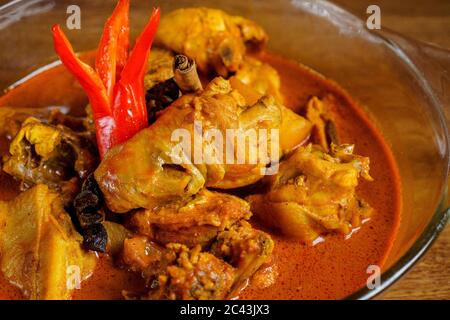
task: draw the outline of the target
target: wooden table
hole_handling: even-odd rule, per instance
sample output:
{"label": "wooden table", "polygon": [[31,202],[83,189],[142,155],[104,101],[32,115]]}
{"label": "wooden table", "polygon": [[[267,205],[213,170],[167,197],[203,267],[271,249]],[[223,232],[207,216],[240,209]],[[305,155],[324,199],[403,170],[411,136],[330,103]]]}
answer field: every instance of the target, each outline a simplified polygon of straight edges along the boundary
{"label": "wooden table", "polygon": [[[413,38],[450,49],[450,0],[406,0],[402,1],[382,0],[332,0],[336,3],[348,9],[357,15],[363,18],[367,17],[366,10],[369,5],[376,4],[381,8],[381,25]],[[382,295],[382,299],[450,299],[450,225],[449,223],[442,233],[422,260],[404,277]]]}

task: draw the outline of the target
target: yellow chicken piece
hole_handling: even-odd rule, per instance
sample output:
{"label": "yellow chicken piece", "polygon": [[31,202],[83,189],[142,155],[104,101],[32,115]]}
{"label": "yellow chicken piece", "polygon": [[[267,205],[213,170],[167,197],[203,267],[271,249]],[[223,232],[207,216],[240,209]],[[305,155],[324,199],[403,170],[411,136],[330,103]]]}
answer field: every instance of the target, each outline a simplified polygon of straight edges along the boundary
{"label": "yellow chicken piece", "polygon": [[369,158],[353,155],[353,145],[332,146],[330,155],[311,145],[297,149],[288,159],[281,163],[277,176],[267,177],[265,181],[268,186],[268,192],[264,194],[253,195],[248,197],[252,212],[267,225],[278,229],[285,234],[301,240],[306,243],[311,243],[322,234],[328,233],[332,231],[348,234],[354,227],[358,227],[363,219],[368,218],[373,210],[363,201],[356,196],[355,189],[358,184],[358,178],[361,176],[367,180],[372,180],[369,174]]}
{"label": "yellow chicken piece", "polygon": [[[267,164],[272,160],[277,160],[290,145],[294,146],[305,140],[311,127],[309,122],[280,105],[271,97],[263,97],[254,105],[248,105],[242,95],[231,87],[230,82],[219,77],[209,83],[203,91],[195,94],[186,94],[174,102],[158,119],[154,124],[138,133],[124,144],[114,147],[108,152],[95,172],[95,177],[105,197],[108,207],[115,212],[125,212],[137,208],[153,209],[166,203],[196,194],[205,186],[226,189],[240,187],[254,183],[262,178]],[[264,128],[268,133],[271,129],[286,130],[291,126],[298,126],[295,130],[297,136],[287,136],[280,131],[280,137],[289,141],[280,142],[281,150],[277,155],[271,153],[271,134],[267,133],[267,153],[260,155],[260,139],[253,139],[251,144],[245,135],[251,128],[257,134]],[[199,148],[212,157],[207,160],[196,161],[195,154],[196,143],[194,139],[200,135],[196,122],[201,124],[203,133],[213,129],[221,134],[223,138],[219,145],[223,147],[222,160],[217,153],[207,151],[218,146],[213,139],[202,138]],[[187,139],[193,139],[191,154],[187,151],[177,152],[178,140],[172,137],[173,131],[181,129],[190,135]],[[233,129],[236,137],[234,145],[227,142],[232,139],[226,136],[228,129]],[[285,114],[296,119],[290,123],[282,121]],[[187,157],[187,161],[178,164],[173,160],[177,158]],[[226,152],[234,157],[233,161],[226,161]],[[243,163],[238,163],[239,157]]]}
{"label": "yellow chicken piece", "polygon": [[97,259],[95,254],[86,252],[81,248],[82,237],[75,230],[68,214],[64,211],[62,203],[57,193],[51,192],[47,186],[40,184],[20,194],[10,202],[0,202],[0,249],[1,257],[0,268],[4,275],[10,282],[19,287],[27,298],[34,299],[71,299],[72,290],[79,285],[78,281],[86,279],[93,271]]}
{"label": "yellow chicken piece", "polygon": [[33,117],[29,117],[22,124],[20,129],[12,141],[9,147],[9,154],[4,156],[3,170],[24,183],[24,186],[28,187],[37,184],[45,184],[55,190],[61,191],[64,194],[66,202],[70,200],[78,188],[75,182],[84,178],[93,171],[97,161],[96,154],[89,139],[84,136],[83,133],[75,132],[65,126],[59,125],[51,125],[43,122]]}
{"label": "yellow chicken piece", "polygon": [[10,153],[15,156],[20,157],[28,157],[26,150],[21,143],[25,138],[30,144],[34,145],[37,155],[47,159],[53,152],[61,140],[61,132],[48,125],[43,124],[37,119],[30,117],[22,124],[22,128],[14,139],[10,146]]}
{"label": "yellow chicken piece", "polygon": [[[283,99],[279,91],[279,80],[278,75],[275,70],[271,70],[274,72],[272,79],[269,77],[264,78],[264,70],[261,74],[258,72],[252,73],[251,75],[239,76],[239,72],[228,80],[233,88],[243,95],[249,105],[254,105],[265,95],[270,94],[280,104]],[[313,125],[311,122],[292,111],[292,110],[281,105],[280,108],[281,113],[280,136],[280,145],[281,153],[285,154],[304,142],[309,138]],[[262,68],[269,70],[272,68],[268,65]],[[262,79],[259,79],[258,74],[262,75]],[[302,140],[297,138],[302,138]]]}
{"label": "yellow chicken piece", "polygon": [[255,229],[246,220],[240,220],[231,227],[219,233],[215,241],[211,247],[211,251],[214,255],[223,259],[229,263],[235,268],[235,278],[232,290],[234,293],[238,292],[243,286],[247,285],[247,280],[251,278],[260,267],[270,259],[274,246],[274,242],[268,233]]}
{"label": "yellow chicken piece", "polygon": [[231,16],[220,10],[204,8],[186,8],[176,10],[162,17],[155,40],[155,44],[160,45],[174,51],[185,55],[196,61],[200,71],[208,73],[212,71],[221,76],[227,76],[229,72],[236,72],[242,61],[247,49],[261,49],[267,41],[267,36],[263,29],[254,22],[239,16]]}
{"label": "yellow chicken piece", "polygon": [[331,143],[339,144],[339,138],[337,134],[335,125],[333,119],[332,114],[329,109],[329,104],[326,99],[322,100],[316,97],[312,97],[308,102],[306,109],[306,117],[313,125],[311,136],[313,143],[320,145],[325,152],[329,152]]}
{"label": "yellow chicken piece", "polygon": [[45,119],[50,117],[54,110],[50,108],[27,108],[5,107],[0,107],[0,136],[5,136],[9,140],[15,137],[21,128],[22,123],[28,118],[32,116],[41,119]]}
{"label": "yellow chicken piece", "polygon": [[246,57],[240,67],[234,76],[239,80],[250,87],[262,96],[268,95],[273,96],[278,103],[283,104],[283,98],[280,91],[281,81],[277,71],[270,65],[252,57]]}
{"label": "yellow chicken piece", "polygon": [[125,298],[157,300],[205,300],[225,299],[234,282],[234,268],[226,262],[210,253],[203,251],[200,245],[190,248],[178,243],[170,243],[164,246],[160,246],[143,236],[136,236],[125,240],[124,244],[123,259],[126,265],[134,271],[142,275],[150,285],[148,295],[141,296],[137,293],[124,292]]}
{"label": "yellow chicken piece", "polygon": [[156,242],[164,244],[175,242],[183,244],[189,247],[199,244],[203,246],[209,245],[219,232],[224,230],[232,225],[241,219],[249,219],[251,215],[249,204],[245,201],[237,197],[230,195],[217,192],[213,192],[206,189],[203,189],[192,198],[185,201],[178,201],[158,208],[154,210],[141,210],[136,212],[131,220],[134,227],[136,227],[139,233],[149,236]]}

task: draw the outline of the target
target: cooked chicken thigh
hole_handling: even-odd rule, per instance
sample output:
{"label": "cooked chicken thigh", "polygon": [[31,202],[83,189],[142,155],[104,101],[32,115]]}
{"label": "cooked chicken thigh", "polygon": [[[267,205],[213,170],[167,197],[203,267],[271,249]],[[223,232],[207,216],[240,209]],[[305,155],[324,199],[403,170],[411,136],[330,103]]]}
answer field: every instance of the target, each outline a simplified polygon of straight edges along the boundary
{"label": "cooked chicken thigh", "polygon": [[[280,129],[280,137],[287,139],[287,143],[280,141],[282,151],[289,145],[297,145],[309,135],[310,126],[309,122],[275,102],[273,98],[265,97],[252,106],[248,106],[243,96],[236,90],[232,89],[229,82],[221,78],[215,78],[201,93],[183,95],[164,112],[153,125],[143,130],[126,142],[113,148],[108,152],[95,172],[95,177],[105,197],[108,206],[112,211],[120,213],[137,208],[153,209],[172,201],[192,196],[206,186],[226,189],[248,185],[261,179],[266,174],[266,165],[273,161],[277,162],[282,153],[278,152],[272,154],[272,150],[279,151],[275,140],[272,148],[270,129]],[[259,129],[266,129],[267,139],[254,139],[252,143],[248,143],[249,128],[256,134]],[[298,136],[284,136],[282,131],[295,124]],[[283,114],[290,114],[287,120],[297,119],[298,121],[283,122]],[[226,136],[230,129],[234,129],[233,135]],[[265,151],[261,141],[267,143]],[[215,133],[224,138],[219,139]]]}
{"label": "cooked chicken thigh", "polygon": [[95,148],[91,141],[82,134],[77,133],[62,125],[55,126],[41,122],[41,121],[31,117],[24,121],[19,131],[10,144],[9,155],[5,157],[3,168],[4,171],[22,181],[26,187],[36,184],[43,183],[56,190],[62,191],[68,194],[73,194],[76,190],[74,180],[83,179],[94,170],[97,161]]}
{"label": "cooked chicken thigh", "polygon": [[274,245],[272,238],[266,233],[253,228],[247,221],[241,220],[230,228],[219,233],[215,241],[211,247],[211,253],[231,264],[236,269],[235,274],[235,278],[232,291],[236,292],[244,286],[247,279],[251,279],[253,275],[271,256]]}
{"label": "cooked chicken thigh", "polygon": [[155,299],[223,299],[231,296],[247,285],[246,280],[252,277],[255,272],[269,259],[274,245],[273,241],[268,234],[252,228],[248,222],[242,220],[218,234],[209,252],[204,251],[200,245],[196,245],[191,248],[179,243],[171,243],[161,246],[151,241],[145,236],[135,236],[124,241],[123,260],[128,268],[142,275],[150,289],[149,294],[142,298]]}
{"label": "cooked chicken thigh", "polygon": [[273,96],[278,103],[283,104],[283,98],[280,91],[281,81],[277,71],[270,65],[252,57],[245,57],[245,58],[235,75],[236,78],[254,90],[261,96],[267,96],[265,95]]}
{"label": "cooked chicken thigh", "polygon": [[279,229],[285,234],[299,239],[309,244],[322,234],[334,231],[347,234],[355,227],[359,226],[362,220],[369,217],[372,212],[370,206],[357,197],[355,190],[360,176],[367,180],[372,180],[369,174],[369,158],[353,155],[353,145],[332,146],[330,155],[311,145],[297,149],[288,159],[281,163],[279,172],[276,176],[267,177],[265,181],[269,187],[267,193],[249,196],[248,200],[251,204],[252,212],[260,219],[268,225]]}
{"label": "cooked chicken thigh", "polygon": [[2,257],[0,267],[6,278],[20,288],[25,296],[31,299],[71,299],[72,289],[80,285],[75,281],[81,281],[87,278],[94,270],[97,259],[95,253],[84,251],[81,246],[82,238],[76,231],[68,214],[64,211],[62,200],[56,192],[52,191],[45,185],[39,184],[22,193],[14,199],[8,202],[0,201],[0,253]]}
{"label": "cooked chicken thigh", "polygon": [[152,210],[142,210],[134,214],[132,221],[139,233],[147,235],[155,241],[161,244],[166,244],[171,242],[175,242],[183,244],[189,247],[199,244],[203,246],[209,245],[219,232],[228,228],[237,221],[241,219],[248,219],[251,215],[249,205],[246,201],[234,196],[217,192],[213,192],[203,189],[191,198],[183,201],[177,201]]}
{"label": "cooked chicken thigh", "polygon": [[201,72],[208,73],[213,71],[217,74],[225,77],[231,72],[237,72],[247,50],[261,49],[267,41],[267,36],[263,29],[254,22],[239,16],[231,16],[220,10],[204,8],[186,8],[176,10],[163,17],[160,23],[155,43],[179,53],[183,54],[195,60]]}
{"label": "cooked chicken thigh", "polygon": [[124,261],[133,271],[141,273],[146,280],[150,291],[143,299],[167,299],[171,300],[180,299],[186,300],[201,299],[224,299],[231,289],[234,279],[234,271],[233,267],[210,253],[201,251],[201,247],[198,245],[191,249],[181,244],[172,243],[162,247],[141,236],[138,236],[124,241]]}

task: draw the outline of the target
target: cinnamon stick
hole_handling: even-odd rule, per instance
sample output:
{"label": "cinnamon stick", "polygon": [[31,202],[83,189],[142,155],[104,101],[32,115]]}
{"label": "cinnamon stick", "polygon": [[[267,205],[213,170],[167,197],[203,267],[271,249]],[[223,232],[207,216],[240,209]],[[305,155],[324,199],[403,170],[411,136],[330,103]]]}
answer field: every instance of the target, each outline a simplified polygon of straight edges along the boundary
{"label": "cinnamon stick", "polygon": [[184,55],[177,55],[174,60],[174,77],[177,84],[183,93],[188,92],[193,92],[198,91],[203,89],[201,82],[198,75],[195,61],[191,59]]}

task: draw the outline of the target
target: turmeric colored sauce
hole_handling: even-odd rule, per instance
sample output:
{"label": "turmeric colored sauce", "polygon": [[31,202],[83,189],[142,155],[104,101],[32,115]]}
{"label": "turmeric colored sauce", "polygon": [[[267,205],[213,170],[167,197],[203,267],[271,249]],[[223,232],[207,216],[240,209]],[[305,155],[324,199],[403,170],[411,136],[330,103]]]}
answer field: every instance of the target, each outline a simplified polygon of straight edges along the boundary
{"label": "turmeric colored sauce", "polygon": [[138,275],[116,267],[108,256],[104,256],[100,258],[96,268],[92,276],[84,282],[82,283],[82,287],[80,290],[76,290],[73,297],[75,299],[86,300],[101,299],[114,300],[123,299],[122,290],[126,291],[139,292],[145,293],[145,289],[144,282],[140,276]]}
{"label": "turmeric colored sauce", "polygon": [[[369,265],[383,266],[392,244],[400,220],[401,202],[399,173],[393,156],[386,142],[361,108],[341,89],[337,85],[305,67],[296,63],[265,52],[260,58],[278,70],[282,84],[282,91],[287,106],[299,113],[311,96],[332,97],[332,108],[341,142],[356,144],[355,153],[370,157],[373,182],[361,181],[357,193],[375,209],[373,216],[349,237],[334,235],[325,237],[325,241],[312,246],[301,245],[298,241],[289,239],[270,231],[275,241],[275,247],[272,260],[278,273],[275,283],[268,288],[258,289],[251,285],[240,293],[239,298],[244,299],[335,299],[344,298],[364,286],[369,275],[366,271]],[[62,105],[71,107],[71,113],[80,114],[87,101],[81,89],[61,65],[41,73],[12,90],[0,98],[0,106],[41,107],[52,105]],[[100,260],[95,272],[74,294],[74,299],[120,299],[122,290],[142,290],[143,283],[138,276],[115,267],[108,257],[104,256]],[[9,199],[18,192],[17,184],[4,174],[0,174],[0,199]],[[11,285],[0,274],[0,299],[22,299],[20,290]],[[0,142],[0,152],[6,152],[5,142]],[[93,54],[84,56],[86,61],[92,61]],[[256,225],[261,228],[255,220]]]}

